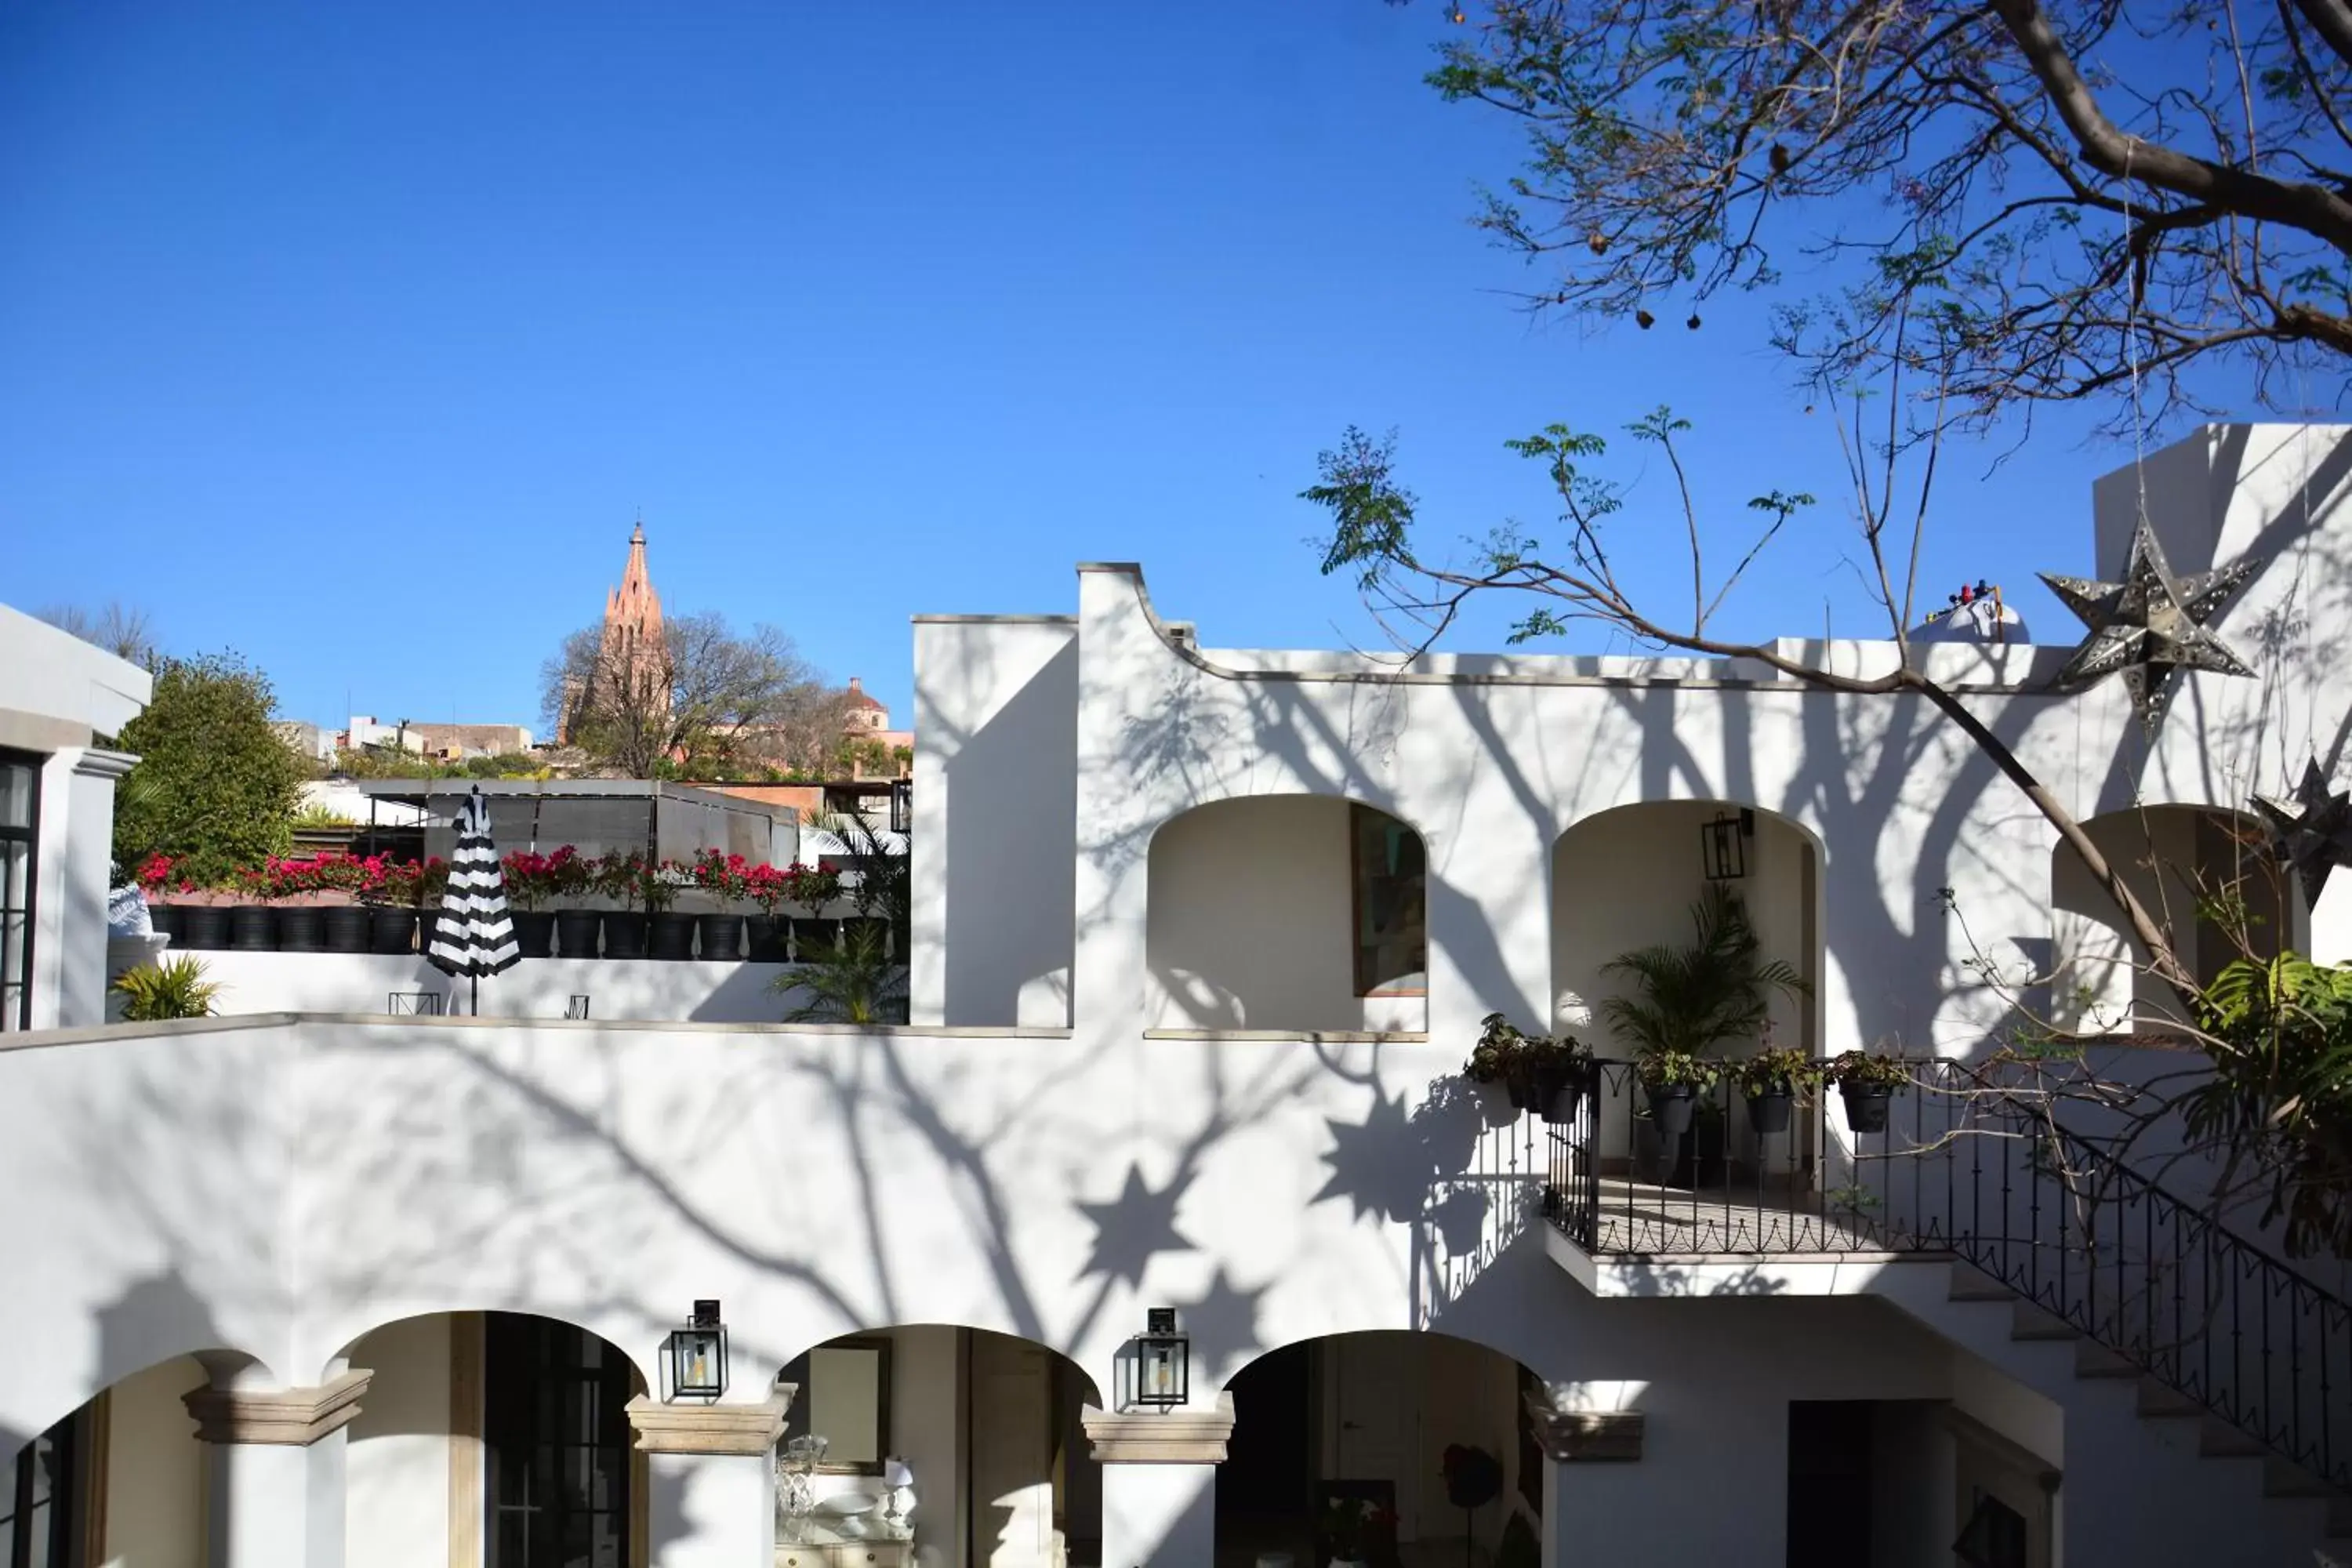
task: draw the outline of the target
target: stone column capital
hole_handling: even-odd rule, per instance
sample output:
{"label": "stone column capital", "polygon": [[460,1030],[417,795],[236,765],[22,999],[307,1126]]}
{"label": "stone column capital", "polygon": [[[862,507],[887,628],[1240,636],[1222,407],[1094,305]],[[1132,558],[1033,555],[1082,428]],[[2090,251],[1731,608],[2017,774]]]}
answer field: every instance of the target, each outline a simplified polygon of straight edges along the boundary
{"label": "stone column capital", "polygon": [[770,1398],[752,1404],[667,1404],[639,1394],[625,1405],[637,1449],[646,1453],[754,1456],[768,1454],[781,1437],[789,1408],[798,1390],[795,1384],[777,1384]]}
{"label": "stone column capital", "polygon": [[1213,1409],[1177,1408],[1166,1411],[1108,1412],[1090,1405],[1083,1409],[1081,1418],[1096,1460],[1105,1464],[1220,1464],[1227,1458],[1227,1445],[1236,1419],[1231,1392],[1221,1392]]}
{"label": "stone column capital", "polygon": [[78,748],[78,754],[73,759],[72,772],[81,776],[117,780],[125,776],[140,759],[136,755],[96,747]]}
{"label": "stone column capital", "polygon": [[321,1385],[277,1389],[247,1389],[207,1386],[184,1394],[182,1401],[197,1424],[198,1440],[216,1444],[249,1444],[307,1447],[347,1425],[360,1414],[359,1401],[373,1379],[373,1371],[353,1370]]}

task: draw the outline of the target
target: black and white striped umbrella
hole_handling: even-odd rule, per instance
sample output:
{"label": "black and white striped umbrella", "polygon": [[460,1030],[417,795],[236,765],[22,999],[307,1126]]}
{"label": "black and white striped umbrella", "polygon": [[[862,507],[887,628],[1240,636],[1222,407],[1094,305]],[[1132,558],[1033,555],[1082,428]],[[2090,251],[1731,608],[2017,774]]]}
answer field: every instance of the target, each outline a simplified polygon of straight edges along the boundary
{"label": "black and white striped umbrella", "polygon": [[426,956],[433,964],[453,975],[469,976],[474,982],[474,1011],[478,1014],[478,979],[513,966],[520,955],[505,889],[501,864],[491,837],[486,801],[478,787],[460,809],[457,818],[457,836],[441,911]]}

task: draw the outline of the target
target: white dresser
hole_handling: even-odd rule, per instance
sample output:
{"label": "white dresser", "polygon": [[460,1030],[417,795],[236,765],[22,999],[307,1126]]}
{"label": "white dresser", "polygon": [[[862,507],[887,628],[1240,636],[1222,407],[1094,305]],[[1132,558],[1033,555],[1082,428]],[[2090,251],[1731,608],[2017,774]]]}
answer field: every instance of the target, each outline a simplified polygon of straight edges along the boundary
{"label": "white dresser", "polygon": [[778,1543],[774,1555],[775,1568],[913,1568],[912,1540],[874,1536],[863,1538],[845,1537],[813,1521],[804,1542],[795,1545]]}

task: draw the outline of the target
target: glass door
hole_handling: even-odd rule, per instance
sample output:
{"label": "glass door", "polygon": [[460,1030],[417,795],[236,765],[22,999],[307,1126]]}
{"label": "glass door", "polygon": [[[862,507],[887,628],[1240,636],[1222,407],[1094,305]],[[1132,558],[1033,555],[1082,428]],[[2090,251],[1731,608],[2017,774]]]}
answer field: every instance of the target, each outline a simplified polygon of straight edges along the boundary
{"label": "glass door", "polygon": [[488,1568],[627,1568],[630,1539],[630,1436],[625,1406],[634,1391],[634,1371],[622,1354],[593,1333],[550,1319],[495,1313],[486,1315],[484,1329],[484,1440],[487,1456],[486,1531]]}

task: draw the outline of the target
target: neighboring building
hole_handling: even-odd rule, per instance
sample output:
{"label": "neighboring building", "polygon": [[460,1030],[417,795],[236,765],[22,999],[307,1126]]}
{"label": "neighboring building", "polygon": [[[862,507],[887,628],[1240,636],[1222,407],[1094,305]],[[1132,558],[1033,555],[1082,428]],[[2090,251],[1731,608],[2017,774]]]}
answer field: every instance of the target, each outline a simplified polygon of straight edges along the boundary
{"label": "neighboring building", "polygon": [[474,757],[518,755],[530,751],[533,744],[531,731],[520,725],[412,722],[406,728],[427,755],[447,761],[461,761]]}
{"label": "neighboring building", "polygon": [[[2341,1562],[2352,1487],[2352,1314],[2339,1267],[2284,1259],[2259,1214],[2208,1212],[2192,1167],[2070,1184],[2113,1153],[2071,1132],[2056,1147],[1966,1085],[2014,1021],[1981,966],[2045,976],[2039,1000],[2065,1010],[2129,1000],[2141,982],[2073,850],[1924,700],[1804,688],[1760,661],[1444,654],[1396,668],[1350,653],[1217,647],[1160,619],[1134,565],[1081,567],[1070,614],[917,618],[911,1026],[715,1025],[767,972],[717,963],[691,1005],[656,1016],[647,964],[600,961],[594,1019],[386,1017],[379,999],[312,983],[334,954],[247,954],[249,1018],[58,1034],[0,1054],[0,1216],[16,1269],[0,1301],[0,1427],[30,1444],[17,1473],[79,1482],[109,1556],[217,1563],[520,1568],[549,1561],[688,1568],[1204,1568],[1256,1562],[1657,1563],[2147,1568]],[[2352,722],[2352,429],[2205,429],[2095,489],[2090,558],[2114,582],[2141,501],[2176,570],[2258,563],[2209,624],[2257,676],[2189,675],[2151,740],[2118,682],[2053,695],[2071,647],[1968,639],[1919,657],[2153,894],[2146,855],[2225,870],[2252,792],[2275,793]],[[1932,1089],[1897,1094],[1887,1126],[1829,1093],[1777,1126],[1726,1087],[1677,1140],[1621,1060],[1527,1115],[1459,1076],[1490,1014],[1627,1054],[1601,1025],[1628,948],[1683,941],[1709,887],[1735,888],[1765,950],[1805,982],[1772,1002],[1772,1037],[1818,1057],[1899,1041]],[[814,1431],[832,1443],[814,1493],[870,1499],[913,1473],[912,1540],[830,1514],[778,1549],[778,1442]],[[2311,901],[2294,879],[2257,889],[2268,931],[2326,961],[2352,960],[2352,873]],[[2157,1030],[2096,1047],[2116,1077],[2173,1075],[2197,1060]],[[1392,1520],[1398,1550],[1318,1528],[1333,1500]],[[1781,643],[1843,671],[1889,668],[1892,643]],[[683,1322],[702,1303],[727,1328],[723,1387],[710,1343]],[[2184,917],[2183,959],[2209,973],[2227,954]]]}
{"label": "neighboring building", "polygon": [[863,744],[849,748],[851,781],[904,777],[910,772],[914,736],[912,731],[890,729],[887,708],[863,689],[860,678],[852,675],[845,692],[845,738]]}
{"label": "neighboring building", "polygon": [[352,715],[341,740],[343,746],[352,751],[386,750],[422,754],[425,749],[422,732],[404,720],[387,725],[370,715]]}
{"label": "neighboring building", "polygon": [[109,877],[115,786],[136,760],[106,745],[150,700],[153,679],[147,671],[36,618],[0,605],[0,1033],[101,1024],[106,1007]]}
{"label": "neighboring building", "polygon": [[331,763],[335,752],[337,737],[320,726],[303,721],[275,721],[272,727],[290,748],[312,762]]}

